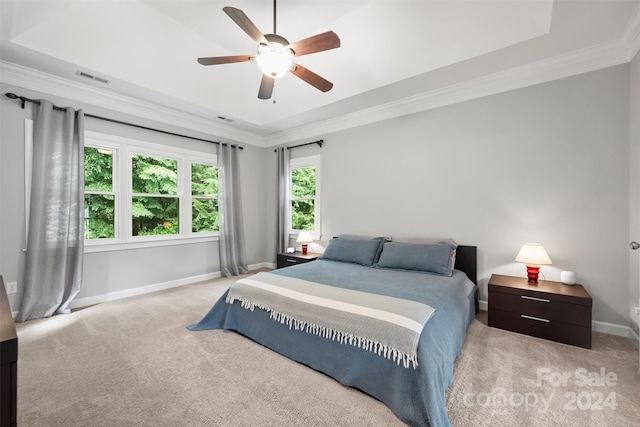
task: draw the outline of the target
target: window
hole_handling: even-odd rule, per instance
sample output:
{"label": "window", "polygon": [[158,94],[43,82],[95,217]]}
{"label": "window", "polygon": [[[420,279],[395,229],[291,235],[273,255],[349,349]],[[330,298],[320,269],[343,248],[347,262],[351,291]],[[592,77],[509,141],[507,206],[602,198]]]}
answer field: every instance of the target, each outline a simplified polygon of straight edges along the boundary
{"label": "window", "polygon": [[319,235],[320,229],[320,155],[306,157],[293,159],[290,160],[290,195],[289,212],[290,228],[292,232],[307,230]]}
{"label": "window", "polygon": [[131,181],[132,185],[131,206],[132,236],[163,235],[180,233],[179,213],[180,209],[180,199],[178,191],[178,160],[161,157],[157,157],[138,154],[132,154],[131,159]]}
{"label": "window", "polygon": [[192,200],[191,204],[192,226],[192,232],[219,231],[218,202],[218,170],[217,166],[199,163],[191,163],[191,188]]}
{"label": "window", "polygon": [[218,234],[218,172],[216,155],[87,131],[85,135],[85,246],[91,251],[153,245],[176,244],[181,239],[201,239],[210,240]]}
{"label": "window", "polygon": [[115,238],[116,233],[115,228],[116,224],[115,217],[117,196],[114,183],[114,160],[116,156],[114,150],[110,148],[85,146],[84,150],[85,166],[85,190],[84,194],[85,218],[85,239]]}
{"label": "window", "polygon": [[[182,243],[203,242],[217,238],[219,229],[218,208],[218,179],[217,156],[214,154],[157,144],[85,130],[84,160],[85,164],[84,219],[85,229],[85,252],[93,252]],[[25,231],[28,236],[32,164],[33,120],[25,120]]]}

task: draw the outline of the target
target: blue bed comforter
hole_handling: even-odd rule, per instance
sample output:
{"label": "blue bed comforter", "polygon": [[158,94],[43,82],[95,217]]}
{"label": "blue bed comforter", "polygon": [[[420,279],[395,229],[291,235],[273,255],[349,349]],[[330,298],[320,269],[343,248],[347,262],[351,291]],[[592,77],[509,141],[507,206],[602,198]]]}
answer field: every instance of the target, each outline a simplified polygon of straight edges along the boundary
{"label": "blue bed comforter", "polygon": [[272,320],[268,312],[257,309],[253,311],[243,309],[237,300],[233,305],[225,303],[226,293],[218,300],[209,312],[199,323],[189,326],[189,330],[227,329],[234,330],[279,353],[329,375],[344,384],[361,390],[385,403],[402,421],[414,426],[450,426],[446,411],[445,390],[453,380],[453,365],[456,357],[460,354],[469,324],[475,316],[475,286],[462,272],[455,270],[452,277],[439,276],[426,273],[383,269],[321,259],[316,261],[273,271],[273,273],[324,284],[422,302],[434,308],[435,313],[422,332],[418,346],[418,369],[408,369],[368,351],[295,330]]}

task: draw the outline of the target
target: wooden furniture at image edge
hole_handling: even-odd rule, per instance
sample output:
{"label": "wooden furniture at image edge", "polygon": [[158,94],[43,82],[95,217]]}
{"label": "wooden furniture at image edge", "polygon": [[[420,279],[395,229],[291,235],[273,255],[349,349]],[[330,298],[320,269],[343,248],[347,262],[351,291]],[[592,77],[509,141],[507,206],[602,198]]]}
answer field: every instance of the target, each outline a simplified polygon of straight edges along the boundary
{"label": "wooden furniture at image edge", "polygon": [[539,280],[538,284],[528,283],[527,278],[514,277],[493,274],[488,283],[488,322],[489,326],[590,349],[591,345],[592,321],[592,298],[582,285],[566,285],[559,282]]}
{"label": "wooden furniture at image edge", "polygon": [[17,426],[17,373],[18,339],[4,283],[1,275],[0,278],[0,427]]}
{"label": "wooden furniture at image edge", "polygon": [[303,255],[301,252],[296,252],[294,253],[281,253],[277,254],[277,269],[290,266],[308,262],[312,261],[316,259],[322,254],[309,252]]}

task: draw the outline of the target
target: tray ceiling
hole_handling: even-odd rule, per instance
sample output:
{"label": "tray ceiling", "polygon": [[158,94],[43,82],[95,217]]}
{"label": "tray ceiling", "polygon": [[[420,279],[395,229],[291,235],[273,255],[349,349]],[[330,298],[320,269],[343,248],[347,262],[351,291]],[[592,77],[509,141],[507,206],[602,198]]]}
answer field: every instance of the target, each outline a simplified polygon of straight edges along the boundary
{"label": "tray ceiling", "polygon": [[[278,1],[277,32],[292,42],[330,29],[341,38],[341,48],[297,58],[297,62],[334,83],[331,92],[321,92],[290,74],[276,81],[274,100],[257,100],[261,72],[253,62],[204,67],[196,62],[197,57],[256,53],[256,45],[221,9],[228,5],[241,9],[265,34],[273,31],[272,1],[228,1],[177,0],[79,1],[66,0],[24,1],[2,0],[2,26],[0,59],[111,92],[160,105],[207,120],[220,121],[224,116],[224,124],[264,137],[426,93],[532,63],[595,47],[619,39],[637,16],[638,0],[575,1],[549,0],[524,1],[452,0],[428,1],[420,0]],[[98,78],[93,80],[81,77],[78,71]]]}

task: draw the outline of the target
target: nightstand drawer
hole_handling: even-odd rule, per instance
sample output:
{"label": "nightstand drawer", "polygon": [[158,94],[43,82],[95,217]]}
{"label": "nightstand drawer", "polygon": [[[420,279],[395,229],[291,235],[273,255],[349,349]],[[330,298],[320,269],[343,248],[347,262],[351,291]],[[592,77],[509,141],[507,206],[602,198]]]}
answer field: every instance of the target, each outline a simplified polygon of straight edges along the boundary
{"label": "nightstand drawer", "polygon": [[304,263],[312,261],[318,258],[321,254],[313,253],[302,254],[297,252],[293,254],[277,254],[277,269],[282,268]]}
{"label": "nightstand drawer", "polygon": [[554,300],[552,295],[536,294],[519,295],[499,292],[491,292],[490,290],[488,303],[492,310],[494,309],[517,314],[522,314],[538,318],[560,322],[567,324],[591,328],[591,306],[571,304]]}
{"label": "nightstand drawer", "polygon": [[592,298],[582,285],[568,286],[558,282],[550,281],[540,281],[534,284],[523,278],[493,274],[488,283],[488,324],[490,326],[591,349]]}
{"label": "nightstand drawer", "polygon": [[492,308],[488,314],[488,318],[489,326],[495,327],[532,336],[591,349],[591,327],[583,327],[537,317],[494,309]]}

